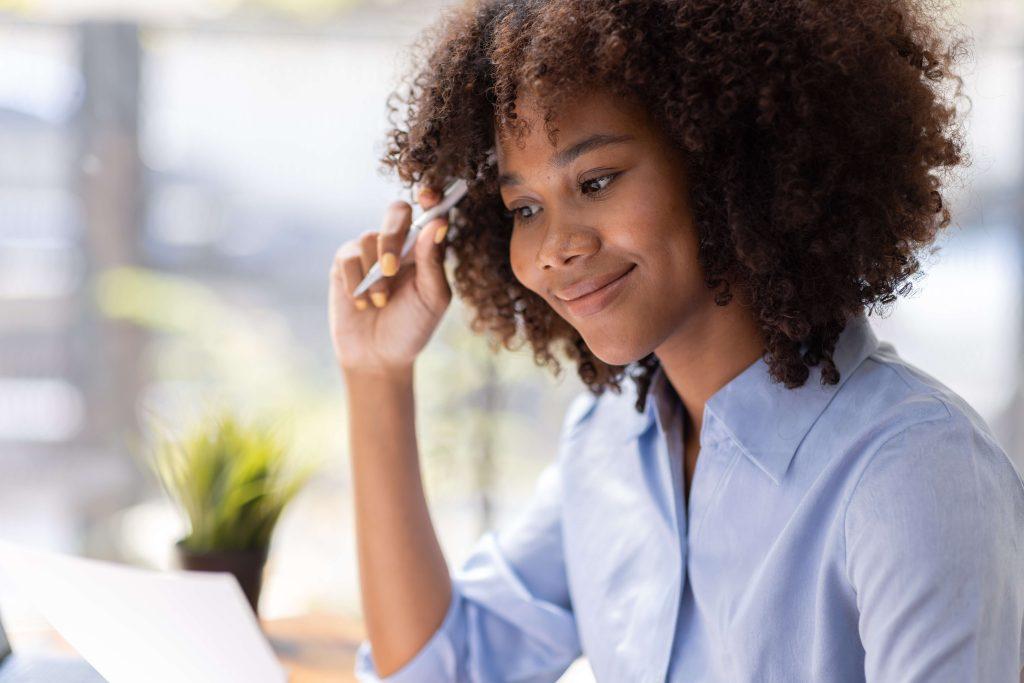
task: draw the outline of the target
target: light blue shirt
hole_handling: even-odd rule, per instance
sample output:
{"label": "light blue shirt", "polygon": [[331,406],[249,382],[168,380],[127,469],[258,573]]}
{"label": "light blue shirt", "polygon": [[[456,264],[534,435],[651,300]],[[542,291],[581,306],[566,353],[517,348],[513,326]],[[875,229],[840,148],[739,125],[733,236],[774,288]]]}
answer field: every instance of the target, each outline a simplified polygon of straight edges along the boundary
{"label": "light blue shirt", "polygon": [[802,682],[1017,683],[1024,656],[1024,481],[981,417],[956,393],[901,358],[891,344],[878,341],[865,315],[848,323],[833,352],[841,383],[822,386],[818,367],[797,390],[772,382],[761,358],[717,391],[706,403],[689,501],[683,496],[682,406],[659,368],[643,414],[635,411],[635,385],[627,379],[620,394],[580,392],[567,412],[555,461],[543,470],[532,498],[507,527],[483,535],[462,567],[452,573],[453,596],[443,623],[416,655],[391,677],[379,679],[368,641],[358,649],[356,671],[360,680],[410,683],[554,681],[583,653],[600,683]]}

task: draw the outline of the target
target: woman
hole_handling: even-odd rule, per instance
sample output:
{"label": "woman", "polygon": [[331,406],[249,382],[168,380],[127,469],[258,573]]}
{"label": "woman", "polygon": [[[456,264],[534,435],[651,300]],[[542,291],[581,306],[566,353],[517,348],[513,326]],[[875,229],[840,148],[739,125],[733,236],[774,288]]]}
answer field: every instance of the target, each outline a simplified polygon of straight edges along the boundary
{"label": "woman", "polygon": [[[982,419],[962,398],[876,340],[866,315],[907,292],[919,266],[916,256],[950,221],[936,174],[966,163],[953,104],[961,80],[951,72],[961,44],[943,45],[937,18],[901,0],[654,0],[626,2],[490,0],[453,8],[428,35],[421,68],[390,108],[406,117],[393,129],[385,161],[432,206],[447,178],[466,177],[471,190],[456,210],[425,227],[415,246],[415,266],[399,269],[395,257],[410,226],[410,204],[390,205],[381,227],[341,246],[332,267],[329,315],[335,351],[348,388],[359,566],[368,638],[358,652],[357,672],[364,681],[554,681],[582,653],[601,682],[710,681],[1016,681],[1021,667],[1024,618],[1024,483]],[[412,368],[452,298],[443,262],[453,251],[455,288],[476,314],[474,325],[507,346],[529,342],[539,363],[559,371],[559,352],[573,362],[587,388],[569,407],[555,458],[515,522],[483,537],[461,569],[450,574],[432,528],[417,465]],[[387,276],[371,290],[372,305],[349,294],[378,259]]]}

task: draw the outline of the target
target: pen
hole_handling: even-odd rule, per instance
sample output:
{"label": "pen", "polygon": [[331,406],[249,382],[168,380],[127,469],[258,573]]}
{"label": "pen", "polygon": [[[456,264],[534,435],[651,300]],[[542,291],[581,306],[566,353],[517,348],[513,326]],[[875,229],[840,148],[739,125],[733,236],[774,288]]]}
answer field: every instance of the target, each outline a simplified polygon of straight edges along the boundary
{"label": "pen", "polygon": [[[465,195],[468,187],[466,181],[460,178],[449,184],[445,189],[441,201],[436,205],[427,210],[416,219],[410,227],[399,256],[399,265],[415,244],[419,232],[429,221],[445,213]],[[380,265],[378,260],[369,270],[363,280],[354,291],[352,295],[354,297],[361,295],[373,284],[381,279]]]}
{"label": "pen", "polygon": [[[412,249],[418,234],[427,223],[448,211],[464,197],[468,189],[468,185],[466,181],[460,178],[452,182],[444,189],[442,199],[438,204],[425,211],[411,225],[399,256],[399,268],[403,265],[403,259]],[[352,293],[353,298],[363,293],[373,284],[382,278],[379,261],[371,267],[362,281]],[[497,159],[493,150],[488,156],[488,163],[495,163]]]}

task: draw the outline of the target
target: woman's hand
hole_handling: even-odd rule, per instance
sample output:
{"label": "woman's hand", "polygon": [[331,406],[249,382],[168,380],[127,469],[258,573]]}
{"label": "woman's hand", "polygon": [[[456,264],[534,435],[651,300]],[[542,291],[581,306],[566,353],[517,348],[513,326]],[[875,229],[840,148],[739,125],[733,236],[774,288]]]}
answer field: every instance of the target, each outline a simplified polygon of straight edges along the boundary
{"label": "woman's hand", "polygon": [[[444,236],[448,228],[447,216],[441,216],[429,222],[420,233],[413,248],[414,259],[406,262],[396,276],[399,255],[411,225],[412,207],[406,201],[394,201],[387,209],[380,232],[368,231],[342,245],[336,252],[330,274],[329,301],[329,322],[336,359],[343,371],[391,372],[409,369],[434,332],[451,300],[451,290],[444,271]],[[373,264],[381,261],[383,277],[356,299],[351,295]],[[437,192],[424,188],[418,191],[418,203],[425,209],[435,205],[440,198]]]}

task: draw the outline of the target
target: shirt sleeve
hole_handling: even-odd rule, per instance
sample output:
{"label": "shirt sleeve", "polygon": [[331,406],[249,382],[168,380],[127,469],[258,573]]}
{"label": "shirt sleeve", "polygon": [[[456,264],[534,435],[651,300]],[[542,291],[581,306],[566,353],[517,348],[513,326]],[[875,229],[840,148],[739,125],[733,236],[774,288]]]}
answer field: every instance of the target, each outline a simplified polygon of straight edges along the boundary
{"label": "shirt sleeve", "polygon": [[[414,657],[391,676],[381,677],[377,672],[369,642],[364,640],[357,649],[355,670],[358,680],[366,682],[383,681],[394,683],[462,683],[507,682],[538,683],[556,681],[582,653],[571,604],[562,545],[560,458],[543,469],[529,502],[508,526],[497,532],[488,532],[481,537],[462,566],[452,574],[452,598],[442,625]],[[566,431],[578,418],[587,398],[581,395],[569,408],[560,446],[564,448]]]}
{"label": "shirt sleeve", "polygon": [[1024,487],[1017,471],[1002,449],[964,416],[947,414],[942,418],[910,426],[888,441],[872,458],[850,498],[845,521],[847,573],[856,592],[860,634],[865,653],[865,675],[867,682],[938,683],[1016,682],[1020,680],[1024,618]]}

